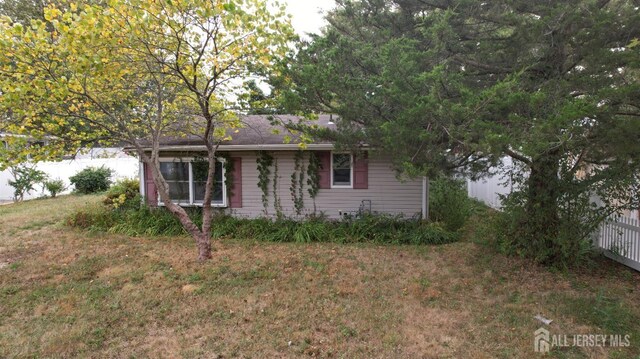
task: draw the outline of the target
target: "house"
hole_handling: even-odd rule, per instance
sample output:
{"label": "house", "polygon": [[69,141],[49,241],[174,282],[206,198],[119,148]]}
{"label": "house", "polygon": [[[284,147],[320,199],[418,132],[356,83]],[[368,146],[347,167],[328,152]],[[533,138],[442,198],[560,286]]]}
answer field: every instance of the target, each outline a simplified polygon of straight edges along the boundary
{"label": "house", "polygon": [[[358,154],[337,151],[331,142],[309,143],[303,151],[297,143],[286,143],[287,130],[279,126],[272,125],[266,115],[249,115],[242,118],[245,126],[232,135],[232,139],[221,143],[217,151],[218,157],[213,205],[230,214],[243,217],[278,216],[297,217],[314,214],[320,214],[334,219],[363,212],[410,216],[421,216],[426,210],[426,192],[427,184],[425,179],[398,179],[391,165],[391,157],[370,155],[366,147]],[[161,171],[169,185],[171,199],[183,206],[198,206],[202,204],[207,166],[202,160],[207,150],[197,137],[166,138],[161,143],[160,153]],[[140,166],[140,191],[150,206],[162,206],[152,179],[150,169],[141,161]],[[330,115],[320,115],[317,124],[330,129],[335,128]],[[296,121],[296,116],[278,116],[283,122]]]}

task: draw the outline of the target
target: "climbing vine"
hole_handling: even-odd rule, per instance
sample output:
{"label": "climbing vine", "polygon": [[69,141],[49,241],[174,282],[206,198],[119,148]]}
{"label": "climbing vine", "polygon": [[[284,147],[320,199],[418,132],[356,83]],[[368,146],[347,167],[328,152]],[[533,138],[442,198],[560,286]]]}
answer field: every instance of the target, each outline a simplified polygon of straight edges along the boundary
{"label": "climbing vine", "polygon": [[281,202],[278,193],[278,181],[279,177],[278,172],[278,162],[277,157],[273,162],[274,166],[273,177],[272,185],[274,205],[274,210],[275,208],[277,218],[282,218],[283,216]]}
{"label": "climbing vine", "polygon": [[[228,198],[231,198],[233,191],[232,191],[234,184],[234,177],[233,172],[235,167],[233,162],[230,157],[228,153],[224,152],[219,152],[215,155],[219,159],[223,159],[224,173],[225,178],[224,179],[226,185]],[[208,172],[208,162],[204,157],[197,155],[192,159],[193,177],[194,179],[199,180],[206,181],[207,176]],[[215,175],[213,183],[215,184]]]}
{"label": "climbing vine", "polygon": [[294,168],[293,172],[291,176],[291,183],[290,190],[295,211],[297,215],[301,215],[302,211],[304,208],[304,181],[305,175],[303,170],[303,166],[304,154],[302,151],[297,151],[294,157]]}
{"label": "climbing vine", "polygon": [[265,215],[268,215],[268,205],[269,201],[268,199],[271,168],[273,162],[273,158],[268,152],[264,151],[258,151],[256,160],[257,164],[258,176],[258,186],[261,190],[262,194],[261,198],[264,210]]}
{"label": "climbing vine", "polygon": [[315,199],[319,191],[319,172],[322,167],[320,161],[314,151],[309,152],[309,157],[307,169],[307,177],[308,175],[307,183],[309,187],[307,191],[308,191],[309,195],[312,200],[314,209],[313,209],[316,214],[316,204]]}

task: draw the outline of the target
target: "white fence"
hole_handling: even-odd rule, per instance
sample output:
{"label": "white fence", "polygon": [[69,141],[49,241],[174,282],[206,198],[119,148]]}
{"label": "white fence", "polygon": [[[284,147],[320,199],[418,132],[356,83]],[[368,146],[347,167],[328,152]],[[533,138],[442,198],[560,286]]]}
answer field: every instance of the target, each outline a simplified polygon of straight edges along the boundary
{"label": "white fence", "polygon": [[[99,167],[103,166],[113,170],[112,180],[128,178],[134,178],[138,177],[139,163],[137,159],[127,155],[118,150],[109,149],[102,149],[100,154],[96,155],[95,150],[89,154],[81,156],[77,159],[71,160],[65,160],[58,162],[41,162],[36,164],[36,169],[45,172],[50,179],[60,179],[64,181],[68,189],[63,193],[68,193],[74,189],[70,185],[69,178],[78,172],[88,167]],[[13,201],[14,188],[8,185],[8,181],[13,179],[9,171],[0,171],[0,202]],[[37,185],[35,190],[25,195],[25,200],[40,197],[46,194],[41,185]],[[109,154],[105,154],[108,150]]]}
{"label": "white fence", "polygon": [[[601,249],[604,255],[636,270],[640,271],[640,224],[637,211],[628,211],[625,215],[611,219],[600,226],[599,231],[595,234],[596,246]],[[500,165],[491,171],[498,173],[478,181],[467,180],[468,195],[481,201],[493,208],[499,210],[503,207],[499,196],[511,193],[514,188],[513,181],[507,176],[513,164],[510,158],[505,157]]]}
{"label": "white fence", "polygon": [[514,184],[509,176],[509,172],[512,168],[513,164],[511,157],[504,157],[501,164],[497,167],[490,169],[495,174],[477,181],[467,180],[467,184],[468,196],[479,200],[491,207],[498,210],[502,208],[502,204],[500,198],[501,195],[506,195],[512,192],[514,188]]}
{"label": "white fence", "polygon": [[603,254],[608,257],[634,269],[640,271],[640,224],[638,219],[627,217],[617,217],[609,220],[601,225],[597,239],[597,246],[603,250]]}

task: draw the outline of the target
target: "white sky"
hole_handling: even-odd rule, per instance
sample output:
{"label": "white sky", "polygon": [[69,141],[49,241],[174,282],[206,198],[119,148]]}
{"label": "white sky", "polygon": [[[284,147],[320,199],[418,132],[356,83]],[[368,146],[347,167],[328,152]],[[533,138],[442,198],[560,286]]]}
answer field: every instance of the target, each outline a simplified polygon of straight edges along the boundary
{"label": "white sky", "polygon": [[304,35],[307,33],[319,33],[319,29],[325,25],[324,15],[328,9],[329,10],[335,6],[334,0],[282,0],[287,6],[287,12],[292,15],[292,24],[296,31],[300,35]]}

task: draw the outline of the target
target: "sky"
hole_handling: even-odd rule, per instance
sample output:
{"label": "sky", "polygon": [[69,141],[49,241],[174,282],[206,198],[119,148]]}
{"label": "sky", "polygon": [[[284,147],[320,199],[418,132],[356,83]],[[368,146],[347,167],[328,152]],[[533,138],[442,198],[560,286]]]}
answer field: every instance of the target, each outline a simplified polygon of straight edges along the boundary
{"label": "sky", "polygon": [[335,6],[334,0],[283,0],[287,5],[288,12],[293,16],[292,20],[292,24],[298,34],[303,35],[307,33],[318,33],[321,27],[323,27],[326,23],[323,12],[325,12]]}

